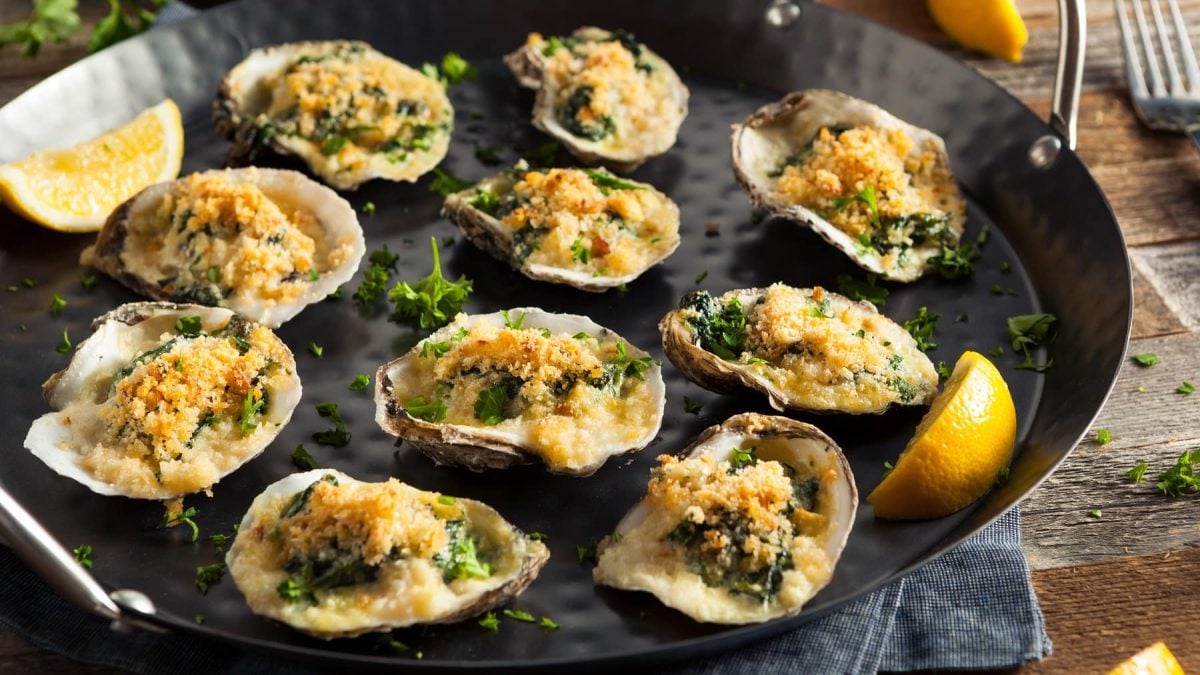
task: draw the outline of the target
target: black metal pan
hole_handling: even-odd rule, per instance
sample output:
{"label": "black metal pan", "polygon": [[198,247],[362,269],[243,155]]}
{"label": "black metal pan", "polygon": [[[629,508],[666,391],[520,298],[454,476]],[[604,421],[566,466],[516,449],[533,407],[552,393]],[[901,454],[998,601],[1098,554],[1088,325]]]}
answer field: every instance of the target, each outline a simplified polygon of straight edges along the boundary
{"label": "black metal pan", "polygon": [[[480,68],[480,78],[451,91],[459,119],[445,169],[470,179],[492,171],[473,158],[473,145],[530,148],[542,140],[527,122],[533,97],[518,88],[498,59],[533,31],[556,35],[585,24],[628,29],[677,66],[693,93],[678,145],[634,174],[672,196],[681,205],[683,245],[674,256],[620,293],[595,295],[527,280],[459,238],[443,258],[454,276],[464,272],[476,281],[470,311],[527,305],[586,314],[661,356],[655,323],[707,271],[703,287],[717,291],[781,281],[799,286],[826,285],[857,268],[807,230],[782,220],[757,221],[730,168],[729,125],[786,91],[819,86],[846,91],[943,136],[970,205],[967,237],[992,227],[975,279],[961,283],[929,279],[894,289],[884,313],[903,321],[924,305],[942,315],[932,359],[952,362],[968,347],[985,353],[1006,342],[1007,315],[1051,311],[1060,320],[1052,370],[1043,375],[1016,369],[1011,350],[996,359],[1010,384],[1019,415],[1019,448],[1009,481],[964,512],[940,520],[905,524],[877,521],[864,504],[833,582],[798,617],[736,629],[698,624],[643,595],[594,587],[589,568],[576,562],[576,545],[606,534],[642,492],[655,455],[681,449],[698,431],[736,412],[766,409],[758,396],[718,396],[699,390],[667,365],[668,413],[659,440],[627,461],[611,462],[590,479],[553,477],[534,467],[479,475],[434,466],[375,427],[369,398],[345,390],[354,372],[368,373],[416,339],[397,325],[357,315],[349,301],[312,306],[279,332],[299,355],[305,401],[269,451],[217,485],[214,498],[192,498],[203,532],[228,531],[262,487],[291,471],[290,449],[324,427],[312,404],[337,401],[355,438],[345,450],[317,449],[317,461],[369,481],[395,475],[418,486],[484,499],[525,530],[548,532],[553,559],[518,604],[562,624],[554,633],[515,623],[496,636],[470,622],[396,635],[425,654],[423,662],[373,652],[371,639],[319,642],[251,614],[229,580],[202,595],[194,587],[195,567],[219,559],[208,544],[190,545],[179,531],[155,529],[162,510],[156,504],[102,497],[54,474],[18,445],[32,420],[47,410],[37,393],[43,380],[67,362],[54,348],[64,328],[81,337],[92,318],[134,296],[107,278],[89,293],[78,289],[78,254],[91,237],[49,233],[0,212],[0,280],[7,286],[27,276],[41,281],[37,288],[0,294],[0,436],[8,439],[2,474],[0,522],[10,543],[66,596],[106,616],[355,667],[550,670],[576,665],[645,665],[714,653],[789,630],[930,561],[1012,507],[1050,474],[1088,428],[1112,386],[1127,344],[1132,306],[1130,269],[1120,229],[1101,191],[1070,147],[1081,54],[1082,4],[1064,3],[1063,85],[1056,89],[1054,123],[1047,124],[992,82],[935,50],[848,14],[815,5],[776,5],[769,11],[763,3],[612,0],[596,3],[513,0],[372,1],[270,0],[236,3],[129,41],[57,73],[0,110],[0,162],[87,138],[170,96],[183,110],[187,135],[184,172],[220,166],[229,147],[214,134],[209,109],[220,76],[252,47],[302,39],[356,38],[413,65],[457,50]],[[400,254],[401,277],[416,278],[428,272],[427,238],[455,235],[426,186],[375,183],[348,196],[357,207],[372,200],[378,212],[363,221],[370,248],[386,243]],[[844,447],[865,495],[912,433],[921,411],[860,418],[798,416],[821,426]],[[54,542],[93,545],[95,566],[89,575],[56,553]],[[70,307],[58,318],[45,311],[53,291],[67,295]],[[700,416],[683,414],[683,395],[705,402]],[[325,345],[325,359],[305,358],[310,340]],[[37,533],[20,503],[49,531]]]}

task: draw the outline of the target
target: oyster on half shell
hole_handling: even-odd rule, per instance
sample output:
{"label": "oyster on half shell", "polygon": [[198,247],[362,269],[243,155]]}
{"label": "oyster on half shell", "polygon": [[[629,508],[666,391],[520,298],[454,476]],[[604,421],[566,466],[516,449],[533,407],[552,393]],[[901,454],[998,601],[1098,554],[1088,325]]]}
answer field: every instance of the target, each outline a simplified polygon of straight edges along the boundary
{"label": "oyster on half shell", "polygon": [[912,336],[866,301],[856,302],[821,288],[802,289],[776,284],[769,287],[734,290],[716,297],[703,290],[691,293],[682,298],[679,309],[667,313],[659,323],[665,354],[691,381],[711,390],[729,394],[747,387],[765,394],[772,408],[822,412],[881,413],[893,405],[927,405],[937,394],[938,375],[931,361],[918,347]]}
{"label": "oyster on half shell", "polygon": [[452,323],[429,336],[403,356],[380,367],[376,376],[376,421],[386,431],[403,439],[439,464],[460,465],[478,472],[541,460],[551,472],[585,476],[595,472],[609,457],[642,449],[655,438],[662,421],[666,393],[660,366],[646,353],[584,316],[551,313],[535,308],[520,308],[485,315],[458,315]]}
{"label": "oyster on half shell", "polygon": [[231,163],[250,163],[263,148],[299,158],[326,183],[340,190],[352,190],[373,178],[412,182],[435,167],[447,155],[454,118],[453,109],[441,82],[380,53],[364,42],[351,41],[293,42],[254,50],[225,75],[214,103],[214,120],[219,135],[233,142]]}
{"label": "oyster on half shell", "polygon": [[620,178],[603,169],[560,168],[532,170],[520,162],[514,168],[485,179],[471,188],[447,196],[442,212],[477,246],[532,279],[569,285],[582,290],[598,292],[629,283],[671,254],[679,246],[679,209],[675,203],[651,185]]}
{"label": "oyster on half shell", "polygon": [[786,418],[749,413],[738,415],[704,431],[680,458],[662,456],[651,476],[645,498],[624,515],[614,533],[601,544],[593,576],[596,583],[621,589],[651,592],[664,603],[701,622],[728,624],[756,623],[793,614],[830,581],[856,517],[858,494],[849,464],[836,443],[814,426]]}
{"label": "oyster on half shell", "polygon": [[593,27],[581,27],[568,36],[546,38],[532,32],[524,45],[504,58],[521,85],[538,91],[531,118],[534,126],[559,140],[575,156],[587,164],[601,164],[619,173],[631,172],[649,158],[665,153],[675,143],[679,128],[687,114],[688,90],[668,63],[625,31],[609,31]]}
{"label": "oyster on half shell", "polygon": [[735,175],[755,204],[778,216],[805,224],[864,268],[893,281],[912,282],[931,269],[930,259],[958,246],[966,218],[966,205],[953,176],[943,140],[932,132],[907,123],[872,104],[835,91],[814,89],[790,93],[781,100],[762,107],[732,129],[732,158]]}
{"label": "oyster on half shell", "polygon": [[226,307],[265,326],[278,327],[309,305],[322,300],[353,276],[365,251],[364,235],[352,206],[332,190],[295,171],[251,168],[200,172],[173,182],[152,185],[118,207],[109,217],[95,243],[83,251],[80,263],[95,267],[134,290],[155,299]]}
{"label": "oyster on half shell", "polygon": [[270,485],[255,498],[241,522],[226,559],[229,572],[252,611],[322,639],[349,637],[411,625],[455,622],[506,603],[521,593],[536,577],[550,555],[545,545],[528,537],[489,506],[477,501],[419,490],[392,478],[380,483],[361,482],[333,469],[292,474]]}
{"label": "oyster on half shell", "polygon": [[291,351],[269,328],[249,321],[225,308],[145,302],[122,305],[93,321],[93,334],[78,345],[67,368],[49,378],[42,391],[54,411],[34,420],[23,445],[56,472],[78,482],[97,493],[163,501],[207,489],[264,450],[288,422],[301,397],[301,385]]}

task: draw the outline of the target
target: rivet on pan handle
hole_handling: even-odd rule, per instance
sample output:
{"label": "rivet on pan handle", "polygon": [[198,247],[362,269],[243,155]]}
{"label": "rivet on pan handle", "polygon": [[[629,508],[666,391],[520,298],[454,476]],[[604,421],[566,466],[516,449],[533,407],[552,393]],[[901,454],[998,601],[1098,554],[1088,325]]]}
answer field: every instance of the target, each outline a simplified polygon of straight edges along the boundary
{"label": "rivet on pan handle", "polygon": [[1078,107],[1084,67],[1086,39],[1086,11],[1084,0],[1059,0],[1059,40],[1057,65],[1051,105],[1049,124],[1065,141],[1068,148],[1073,150],[1076,145]]}
{"label": "rivet on pan handle", "polygon": [[138,591],[118,590],[110,597],[99,584],[50,533],[0,485],[0,533],[6,542],[24,561],[62,596],[82,608],[112,621],[114,630],[134,626],[163,633],[162,627],[142,620],[139,616],[153,615],[155,611],[152,602]]}

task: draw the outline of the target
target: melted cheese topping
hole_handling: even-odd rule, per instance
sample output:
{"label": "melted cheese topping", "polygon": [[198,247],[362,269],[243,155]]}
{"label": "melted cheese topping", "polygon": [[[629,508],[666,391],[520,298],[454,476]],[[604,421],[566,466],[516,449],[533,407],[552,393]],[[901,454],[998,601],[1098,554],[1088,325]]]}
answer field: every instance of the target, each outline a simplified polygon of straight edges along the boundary
{"label": "melted cheese topping", "polygon": [[[564,46],[553,50],[546,60],[543,77],[549,82],[554,93],[553,108],[560,124],[569,132],[583,140],[595,141],[611,152],[626,150],[660,152],[668,148],[683,119],[673,89],[674,82],[665,63],[658,59],[649,60],[644,54],[636,55],[616,37],[606,41],[578,39],[572,36],[560,40]],[[531,35],[527,44],[542,45],[541,36]]]}
{"label": "melted cheese topping", "polygon": [[[243,354],[232,338],[203,335],[192,338],[165,333],[138,349],[139,356],[130,365],[118,364],[93,378],[94,395],[71,402],[61,414],[76,428],[68,449],[80,454],[80,467],[101,481],[120,487],[124,493],[137,497],[152,498],[165,490],[178,495],[205,490],[262,448],[261,436],[275,433],[267,419],[271,395],[290,380],[291,374],[283,365],[292,361],[285,347],[269,329],[256,325],[242,338],[249,347]],[[252,410],[257,406],[257,413],[244,414],[247,399]]]}
{"label": "melted cheese topping", "polygon": [[[820,129],[809,150],[784,166],[775,188],[786,199],[817,212],[836,227],[885,253],[885,267],[891,268],[904,263],[899,257],[905,248],[919,244],[927,238],[950,237],[956,242],[958,234],[944,235],[946,223],[935,226],[932,234],[924,234],[921,227],[903,223],[906,217],[923,215],[939,222],[965,212],[965,204],[947,167],[938,161],[938,152],[931,142],[918,148],[902,129],[885,130],[868,126],[860,126],[837,133],[826,127]],[[869,188],[874,192],[876,207],[874,211],[865,199],[855,199]]]}
{"label": "melted cheese topping", "polygon": [[640,272],[668,252],[678,239],[679,214],[677,208],[661,194],[651,189],[601,189],[586,172],[576,169],[552,169],[545,172],[527,171],[513,187],[517,206],[500,220],[515,236],[536,248],[522,257],[520,248],[513,251],[522,266],[533,263],[590,272],[595,276],[624,276]]}
{"label": "melted cheese topping", "polygon": [[302,296],[321,274],[344,263],[353,250],[349,241],[331,249],[327,248],[321,224],[311,213],[270,197],[252,183],[231,181],[221,172],[204,172],[177,181],[163,197],[157,209],[130,221],[127,242],[120,255],[126,271],[159,286],[171,299],[213,306],[227,306],[230,301],[275,303],[293,301]]}
{"label": "melted cheese topping", "polygon": [[[576,338],[569,335],[546,335],[538,328],[515,329],[477,322],[459,339],[450,341],[449,351],[439,357],[432,353],[413,357],[410,376],[396,384],[397,400],[404,407],[419,397],[441,401],[446,407],[445,424],[490,428],[522,437],[524,449],[541,457],[552,469],[573,470],[596,463],[596,458],[611,454],[614,446],[621,449],[636,447],[655,422],[658,405],[645,381],[629,373],[630,363],[637,358],[630,346],[623,361],[618,354],[618,344],[625,344],[611,334]],[[486,393],[501,394],[503,419],[488,425],[477,407]],[[649,368],[648,356],[640,360]]]}
{"label": "melted cheese topping", "polygon": [[[935,395],[938,377],[932,363],[916,346],[911,337],[890,319],[822,288],[798,289],[775,283],[760,298],[743,303],[746,320],[746,338],[737,361],[770,384],[787,402],[808,409],[862,412],[881,410],[891,403],[925,402]],[[682,309],[684,318],[694,323],[701,319],[695,308]],[[732,295],[719,297],[722,307]]]}
{"label": "melted cheese topping", "polygon": [[330,173],[362,169],[378,154],[394,164],[403,164],[430,150],[437,138],[448,136],[453,122],[451,108],[440,83],[359,43],[340,44],[299,57],[281,72],[266,79],[264,85],[271,93],[271,104],[256,124],[269,136],[279,136],[309,143],[314,151],[309,161],[319,161],[324,171]]}

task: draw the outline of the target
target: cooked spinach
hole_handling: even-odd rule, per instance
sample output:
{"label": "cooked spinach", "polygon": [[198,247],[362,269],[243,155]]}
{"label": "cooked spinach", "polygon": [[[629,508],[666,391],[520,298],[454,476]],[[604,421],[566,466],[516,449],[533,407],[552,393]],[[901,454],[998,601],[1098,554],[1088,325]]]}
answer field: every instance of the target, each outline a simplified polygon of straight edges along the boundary
{"label": "cooked spinach", "polygon": [[737,359],[747,338],[746,317],[740,301],[736,298],[731,299],[722,307],[708,291],[696,291],[685,296],[681,302],[681,309],[694,309],[698,316],[689,318],[698,343],[702,348],[728,360]]}
{"label": "cooked spinach", "polygon": [[449,540],[446,549],[434,556],[434,562],[443,570],[443,578],[446,583],[468,578],[489,578],[495,570],[484,558],[478,541],[465,519],[448,520],[445,525]]}
{"label": "cooked spinach", "polygon": [[559,121],[566,130],[576,136],[594,141],[598,141],[612,134],[615,129],[615,122],[611,116],[605,116],[597,119],[587,120],[580,119],[580,113],[586,110],[590,107],[595,90],[589,86],[583,86],[575,89],[562,108],[558,112]]}

